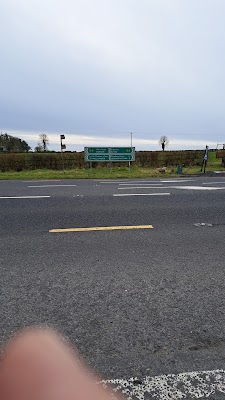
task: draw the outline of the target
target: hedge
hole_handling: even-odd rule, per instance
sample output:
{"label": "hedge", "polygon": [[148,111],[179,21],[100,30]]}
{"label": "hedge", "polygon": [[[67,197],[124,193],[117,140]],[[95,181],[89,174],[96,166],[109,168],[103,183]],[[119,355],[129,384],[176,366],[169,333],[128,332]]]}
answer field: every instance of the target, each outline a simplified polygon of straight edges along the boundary
{"label": "hedge", "polygon": [[[9,171],[17,171],[26,170],[45,169],[58,170],[62,169],[61,153],[55,152],[53,153],[48,152],[44,153],[8,153],[0,154],[0,171],[4,172]],[[141,167],[154,168],[166,166],[176,166],[180,164],[187,166],[191,166],[200,165],[203,159],[204,151],[188,151],[167,151],[163,152],[159,151],[142,151],[136,152],[136,161],[131,164]],[[83,168],[88,168],[89,164],[84,159],[84,152],[64,152],[64,164],[66,169]],[[106,165],[106,163],[92,163],[93,167],[100,168]],[[115,163],[115,166],[124,166],[128,163]]]}

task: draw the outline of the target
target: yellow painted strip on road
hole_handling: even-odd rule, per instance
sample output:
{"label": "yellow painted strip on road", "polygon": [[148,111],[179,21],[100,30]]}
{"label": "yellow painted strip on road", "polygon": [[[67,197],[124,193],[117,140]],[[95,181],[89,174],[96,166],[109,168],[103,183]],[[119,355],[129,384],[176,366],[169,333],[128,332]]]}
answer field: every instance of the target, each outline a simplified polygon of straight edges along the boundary
{"label": "yellow painted strip on road", "polygon": [[120,230],[124,230],[143,229],[151,229],[154,227],[151,225],[141,225],[137,226],[118,226],[98,227],[80,228],[75,228],[57,229],[52,229],[48,231],[51,233],[58,233],[73,232],[77,232],[96,231],[103,231]]}

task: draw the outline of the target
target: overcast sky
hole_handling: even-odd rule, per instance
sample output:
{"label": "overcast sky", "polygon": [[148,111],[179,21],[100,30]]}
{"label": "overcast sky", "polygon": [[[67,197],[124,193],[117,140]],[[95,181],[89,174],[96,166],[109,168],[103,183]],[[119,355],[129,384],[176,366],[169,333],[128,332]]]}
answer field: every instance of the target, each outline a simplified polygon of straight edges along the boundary
{"label": "overcast sky", "polygon": [[82,150],[84,146],[113,146],[130,144],[130,132],[133,132],[133,144],[137,149],[150,150],[159,149],[158,141],[161,135],[166,134],[170,141],[169,149],[204,148],[206,144],[214,148],[218,142],[225,144],[225,0],[219,0],[0,0],[0,130],[23,137],[34,148],[40,132],[49,134],[51,149],[59,150],[59,134],[64,132],[68,150]]}

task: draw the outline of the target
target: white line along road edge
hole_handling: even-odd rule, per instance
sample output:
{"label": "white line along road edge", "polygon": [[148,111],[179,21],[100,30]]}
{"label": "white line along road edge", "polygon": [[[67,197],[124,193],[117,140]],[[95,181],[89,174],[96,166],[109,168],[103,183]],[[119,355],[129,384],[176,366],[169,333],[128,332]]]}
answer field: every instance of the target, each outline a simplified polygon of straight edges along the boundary
{"label": "white line along road edge", "polygon": [[181,373],[176,375],[174,374],[151,377],[147,376],[140,381],[138,378],[122,379],[104,380],[99,383],[105,388],[110,386],[115,393],[121,391],[127,400],[131,400],[135,399],[142,400],[146,398],[150,399],[150,398],[158,400],[185,399],[185,398],[192,399],[207,398],[211,395],[215,395],[216,391],[225,395],[225,370],[213,370],[211,371],[201,371]]}

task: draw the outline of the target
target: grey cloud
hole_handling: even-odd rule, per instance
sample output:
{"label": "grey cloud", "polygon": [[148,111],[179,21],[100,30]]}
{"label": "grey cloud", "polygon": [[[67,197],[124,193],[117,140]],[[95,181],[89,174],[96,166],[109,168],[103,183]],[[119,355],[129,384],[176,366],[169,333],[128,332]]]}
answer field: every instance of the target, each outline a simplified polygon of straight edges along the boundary
{"label": "grey cloud", "polygon": [[2,128],[32,131],[44,130],[52,132],[65,131],[95,134],[105,132],[106,136],[120,136],[120,132],[138,131],[144,140],[151,133],[164,133],[185,139],[195,138],[219,141],[223,139],[223,130],[225,125],[224,106],[225,82],[224,78],[225,56],[224,50],[225,32],[224,24],[225,4],[223,0],[107,0],[85,0],[81,1],[59,0],[2,0],[0,7],[1,20],[0,29],[1,37],[5,37],[0,44],[1,60],[0,91],[0,113]]}

